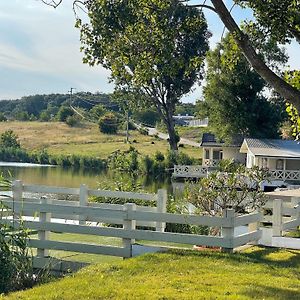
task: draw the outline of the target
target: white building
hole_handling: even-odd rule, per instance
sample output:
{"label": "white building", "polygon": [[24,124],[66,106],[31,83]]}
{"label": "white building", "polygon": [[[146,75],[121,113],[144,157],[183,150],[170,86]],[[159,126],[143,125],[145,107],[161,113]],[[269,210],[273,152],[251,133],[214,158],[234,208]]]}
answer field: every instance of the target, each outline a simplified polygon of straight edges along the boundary
{"label": "white building", "polygon": [[243,142],[243,138],[239,136],[233,138],[231,143],[229,144],[222,141],[217,141],[215,135],[210,133],[204,133],[200,145],[202,148],[203,153],[202,156],[202,167],[213,167],[217,166],[221,159],[232,159],[243,164],[246,162],[246,155],[240,152],[240,148]]}
{"label": "white building", "polygon": [[259,139],[245,138],[239,151],[247,155],[246,164],[247,168],[250,168],[254,166],[259,166],[257,167],[268,169],[271,175],[271,179],[283,181],[300,181],[300,143],[296,141],[289,140],[269,139]]}

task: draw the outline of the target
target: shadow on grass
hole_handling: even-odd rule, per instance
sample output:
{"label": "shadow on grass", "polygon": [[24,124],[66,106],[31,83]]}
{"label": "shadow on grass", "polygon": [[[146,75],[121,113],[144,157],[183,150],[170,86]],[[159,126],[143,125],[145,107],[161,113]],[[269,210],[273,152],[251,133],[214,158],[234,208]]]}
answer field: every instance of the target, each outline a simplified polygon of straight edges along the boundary
{"label": "shadow on grass", "polygon": [[280,288],[261,285],[255,285],[255,286],[250,288],[252,289],[241,293],[243,294],[243,295],[248,297],[251,299],[264,299],[268,298],[272,299],[283,300],[290,299],[288,300],[296,299],[300,299],[300,291],[290,290]]}

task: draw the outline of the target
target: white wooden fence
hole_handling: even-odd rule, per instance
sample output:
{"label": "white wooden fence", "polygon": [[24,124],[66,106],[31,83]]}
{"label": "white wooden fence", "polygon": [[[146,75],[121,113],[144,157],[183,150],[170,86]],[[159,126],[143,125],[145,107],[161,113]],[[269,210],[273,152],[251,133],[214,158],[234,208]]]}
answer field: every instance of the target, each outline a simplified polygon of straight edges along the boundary
{"label": "white wooden fence", "polygon": [[174,165],[174,170],[172,176],[172,177],[177,178],[198,178],[207,177],[208,171],[208,167],[204,167],[200,165]]}
{"label": "white wooden fence", "polygon": [[[250,214],[236,216],[232,209],[225,210],[224,215],[219,217],[166,213],[166,191],[160,189],[157,194],[143,194],[109,191],[91,190],[83,185],[78,189],[52,187],[28,185],[24,185],[19,181],[15,181],[13,185],[13,199],[2,199],[3,203],[13,210],[14,218],[8,217],[2,218],[1,222],[18,226],[21,214],[24,227],[38,231],[38,239],[29,239],[29,245],[37,250],[37,256],[47,258],[49,249],[127,257],[132,257],[132,246],[136,240],[143,240],[207,246],[212,247],[220,247],[225,251],[230,251],[251,241],[259,241],[262,232],[258,229],[258,224],[262,219],[262,214],[257,212]],[[49,240],[50,231],[121,238],[123,242],[121,247]],[[221,234],[217,236],[164,232],[166,222],[167,223],[200,225],[211,227],[219,227]],[[88,201],[88,196],[95,196],[132,199],[157,200],[157,207],[139,206],[133,203],[128,203],[124,205],[92,203]],[[80,201],[71,201],[50,199],[43,196],[42,198],[24,197],[28,193],[47,194],[51,193],[79,195]],[[234,229],[240,226],[246,226],[250,228],[247,233],[235,236]],[[104,223],[121,224],[122,228],[103,227]],[[137,226],[155,227],[155,231],[141,228],[137,228]],[[68,222],[64,220],[79,220],[78,224]],[[60,218],[61,222],[57,222],[56,218]],[[27,216],[37,216],[31,219]]]}
{"label": "white wooden fence", "polygon": [[264,207],[264,209],[272,213],[264,216],[263,221],[267,226],[261,228],[263,232],[262,238],[258,243],[268,246],[291,248],[296,249],[300,249],[300,239],[294,238],[290,238],[285,236],[287,232],[293,230],[297,229],[300,225],[300,197],[283,197],[282,199],[278,199],[275,197],[271,197]]}

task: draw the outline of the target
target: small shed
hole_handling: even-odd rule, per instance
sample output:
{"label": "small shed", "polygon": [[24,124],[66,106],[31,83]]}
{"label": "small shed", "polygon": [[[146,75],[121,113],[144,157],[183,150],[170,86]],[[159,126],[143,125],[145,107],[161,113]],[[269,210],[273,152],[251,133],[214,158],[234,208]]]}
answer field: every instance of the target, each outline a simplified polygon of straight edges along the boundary
{"label": "small shed", "polygon": [[269,139],[261,139],[245,138],[239,151],[247,155],[246,166],[249,168],[256,166],[267,169],[269,170],[273,178],[285,180],[300,180],[300,143],[296,141],[291,140]]}
{"label": "small shed", "polygon": [[217,166],[220,160],[225,159],[233,159],[236,161],[245,164],[246,155],[239,151],[243,141],[243,137],[238,135],[232,138],[231,142],[227,143],[221,140],[217,140],[216,136],[211,133],[204,133],[200,145],[202,147],[203,155],[202,166],[208,167],[212,167]]}

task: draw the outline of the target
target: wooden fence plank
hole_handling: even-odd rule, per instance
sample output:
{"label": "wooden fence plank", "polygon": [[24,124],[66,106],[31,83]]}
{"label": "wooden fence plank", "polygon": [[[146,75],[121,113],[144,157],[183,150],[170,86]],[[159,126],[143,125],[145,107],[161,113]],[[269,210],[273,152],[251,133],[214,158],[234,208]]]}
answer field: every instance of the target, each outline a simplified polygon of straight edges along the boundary
{"label": "wooden fence plank", "polygon": [[289,221],[282,224],[282,230],[295,229],[299,226],[300,226],[300,219],[296,219]]}
{"label": "wooden fence plank", "polygon": [[256,231],[244,234],[233,238],[233,248],[241,246],[253,241],[256,241],[261,238],[262,234],[262,232],[261,230],[257,230],[259,231]]}
{"label": "wooden fence plank", "polygon": [[24,192],[37,193],[56,194],[62,194],[75,195],[79,195],[79,188],[75,188],[57,187],[52,186],[34,185],[25,185],[23,186],[23,190]]}
{"label": "wooden fence plank", "polygon": [[222,226],[233,226],[233,220],[228,220],[222,217],[201,216],[197,215],[176,214],[168,213],[158,213],[144,212],[137,211],[129,213],[131,219],[149,221],[153,221],[170,223],[191,224],[196,225],[217,226],[221,227]]}
{"label": "wooden fence plank", "polygon": [[46,241],[31,239],[28,241],[29,247],[36,248],[42,248],[55,250],[59,250],[77,252],[83,253],[98,254],[114,256],[126,257],[130,257],[130,254],[127,249],[122,248],[118,247],[106,246],[87,244],[82,243],[64,242],[48,240]]}
{"label": "wooden fence plank", "polygon": [[11,208],[13,204],[15,208],[20,210],[29,211],[33,213],[38,212],[52,213],[72,215],[85,215],[89,218],[92,217],[96,217],[100,219],[102,218],[109,218],[122,219],[126,216],[126,212],[111,209],[107,209],[88,207],[75,206],[65,205],[46,204],[19,202],[14,202],[14,203],[10,200],[3,200],[3,203]]}
{"label": "wooden fence plank", "polygon": [[129,192],[114,191],[104,190],[89,190],[88,193],[89,196],[104,197],[113,198],[132,199],[139,200],[152,201],[156,201],[158,195],[154,194],[137,193]]}
{"label": "wooden fence plank", "polygon": [[247,225],[247,224],[261,221],[263,218],[263,214],[259,212],[255,212],[247,215],[239,216],[235,217],[234,225],[237,226]]}

